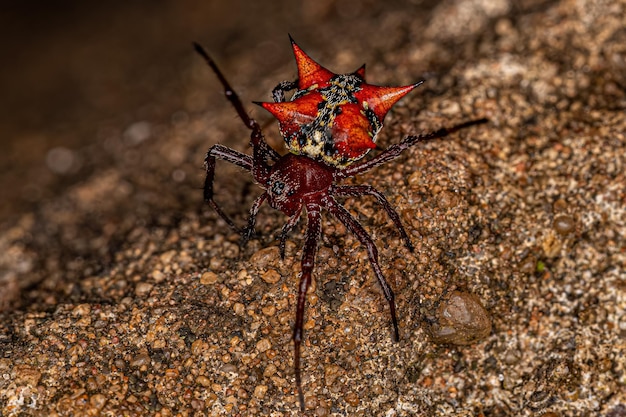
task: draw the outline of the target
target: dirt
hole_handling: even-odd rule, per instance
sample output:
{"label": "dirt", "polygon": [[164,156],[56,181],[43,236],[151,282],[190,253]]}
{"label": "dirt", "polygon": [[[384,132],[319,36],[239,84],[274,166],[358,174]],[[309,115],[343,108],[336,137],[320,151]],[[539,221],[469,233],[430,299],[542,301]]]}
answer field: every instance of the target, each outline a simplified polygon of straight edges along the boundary
{"label": "dirt", "polygon": [[[297,416],[291,340],[304,224],[289,236],[285,260],[280,259],[277,239],[287,217],[264,205],[259,214],[256,236],[243,248],[238,237],[202,200],[203,160],[207,148],[217,142],[248,153],[246,130],[224,97],[214,76],[191,50],[190,40],[198,40],[213,54],[245,102],[270,99],[270,91],[279,81],[296,77],[287,32],[315,59],[336,72],[351,72],[366,61],[368,82],[399,86],[424,79],[425,83],[401,101],[388,115],[378,143],[383,148],[410,134],[419,134],[484,116],[490,122],[408,150],[401,158],[350,181],[379,188],[399,212],[416,249],[408,251],[385,213],[370,198],[346,198],[343,203],[363,224],[378,245],[383,271],[396,293],[401,339],[394,344],[388,308],[360,242],[326,213],[305,320],[303,384],[309,416],[626,416],[626,30],[626,4],[618,1],[428,2],[323,2],[293,6],[291,2],[262,7],[234,1],[230,7],[163,4],[143,15],[137,3],[86,15],[84,24],[118,15],[116,28],[66,43],[68,57],[97,44],[106,58],[124,33],[141,35],[133,46],[140,58],[80,64],[69,69],[84,75],[118,65],[113,79],[81,77],[82,98],[48,96],[40,105],[46,117],[26,130],[11,124],[0,180],[5,191],[0,241],[0,415],[114,415]],[[259,190],[246,171],[221,162],[216,181],[216,201],[242,226]],[[462,344],[442,343],[430,333],[449,300],[462,294],[483,325],[463,327]],[[264,125],[268,143],[281,150],[277,126],[263,110],[250,104],[248,111]],[[63,38],[60,28],[42,48]],[[85,97],[101,106],[84,106]]]}

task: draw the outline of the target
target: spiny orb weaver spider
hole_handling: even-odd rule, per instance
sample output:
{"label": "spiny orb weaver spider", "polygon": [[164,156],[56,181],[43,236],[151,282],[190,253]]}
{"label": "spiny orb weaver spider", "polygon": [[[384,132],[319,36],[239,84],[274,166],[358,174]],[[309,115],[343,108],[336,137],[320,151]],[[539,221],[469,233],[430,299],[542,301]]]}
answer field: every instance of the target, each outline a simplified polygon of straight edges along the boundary
{"label": "spiny orb weaver spider", "polygon": [[[386,114],[395,103],[421,83],[400,87],[381,87],[365,83],[365,66],[349,74],[334,74],[307,56],[290,37],[298,69],[298,77],[294,82],[287,81],[279,83],[272,92],[274,102],[255,102],[278,118],[281,133],[290,152],[282,156],[266,143],[259,124],[249,116],[239,98],[215,63],[199,44],[194,43],[195,49],[204,59],[217,76],[224,88],[227,99],[231,102],[244,124],[252,131],[250,142],[253,154],[248,155],[218,144],[212,146],[205,157],[206,177],[204,187],[204,199],[230,227],[242,234],[242,246],[249,240],[253,232],[257,213],[262,203],[267,200],[270,206],[285,213],[289,218],[281,230],[279,248],[280,256],[284,259],[287,234],[297,225],[304,208],[308,220],[301,263],[301,273],[297,299],[296,319],[293,333],[295,381],[301,410],[305,407],[301,378],[300,356],[306,295],[311,282],[316,252],[321,233],[321,210],[325,209],[344,225],[366,248],[370,263],[390,308],[394,341],[399,340],[394,293],[382,273],[375,244],[364,228],[334,197],[373,196],[384,209],[398,230],[407,248],[412,251],[413,247],[397,213],[382,193],[369,185],[336,185],[342,180],[370,170],[396,158],[405,150],[423,141],[444,137],[460,129],[477,124],[486,123],[486,119],[475,120],[423,135],[407,137],[399,143],[392,145],[371,159],[363,162],[355,162],[376,147],[375,140]],[[215,173],[216,159],[222,159],[251,172],[254,180],[265,191],[253,202],[246,228],[240,230],[214,201],[213,182]],[[296,90],[290,101],[286,101],[285,92]]]}

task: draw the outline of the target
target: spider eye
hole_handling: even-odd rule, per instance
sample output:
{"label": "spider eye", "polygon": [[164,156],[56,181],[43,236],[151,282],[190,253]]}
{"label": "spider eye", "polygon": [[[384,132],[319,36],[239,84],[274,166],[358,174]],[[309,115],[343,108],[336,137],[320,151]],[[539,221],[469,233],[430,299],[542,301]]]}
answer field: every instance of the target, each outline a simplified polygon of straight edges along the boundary
{"label": "spider eye", "polygon": [[281,195],[285,187],[285,184],[281,181],[277,181],[271,184],[271,190],[273,194],[277,195]]}

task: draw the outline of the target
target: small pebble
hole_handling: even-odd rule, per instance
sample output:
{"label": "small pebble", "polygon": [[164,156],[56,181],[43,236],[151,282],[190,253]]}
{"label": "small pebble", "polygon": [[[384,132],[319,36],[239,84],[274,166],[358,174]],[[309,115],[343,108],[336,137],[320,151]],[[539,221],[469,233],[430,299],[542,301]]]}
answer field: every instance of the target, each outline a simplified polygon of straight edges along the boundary
{"label": "small pebble", "polygon": [[165,340],[163,339],[156,339],[152,344],[152,348],[155,349],[161,349],[165,348],[167,344]]}
{"label": "small pebble", "polygon": [[19,385],[27,385],[36,386],[41,378],[41,374],[40,370],[36,367],[24,364],[17,364],[13,369],[16,375],[15,382]]}
{"label": "small pebble", "polygon": [[352,338],[351,338],[343,341],[342,346],[344,349],[350,351],[355,349],[356,347],[356,340]]}
{"label": "small pebble", "polygon": [[165,275],[162,271],[158,270],[154,270],[151,275],[154,280],[158,283],[163,281],[164,280],[166,276]]}
{"label": "small pebble", "polygon": [[565,211],[568,207],[568,205],[566,201],[562,199],[558,199],[553,205],[553,211],[556,213]]}
{"label": "small pebble", "polygon": [[442,191],[437,195],[438,201],[439,206],[443,208],[450,208],[454,207],[459,204],[458,203],[459,198],[458,197],[455,193],[447,191]]}
{"label": "small pebble", "polygon": [[268,387],[265,385],[259,385],[255,387],[253,396],[259,399],[260,399],[264,398],[268,390]]}
{"label": "small pebble", "polygon": [[266,269],[270,265],[276,263],[280,257],[279,254],[279,248],[276,246],[272,246],[260,250],[254,253],[250,258],[250,263],[257,268],[262,269]]}
{"label": "small pebble", "polygon": [[244,314],[245,312],[245,306],[241,303],[234,303],[232,307],[235,314],[240,316]]}
{"label": "small pebble", "polygon": [[268,338],[264,338],[257,342],[256,347],[257,350],[262,353],[266,351],[271,348],[271,343]]}
{"label": "small pebble", "polygon": [[271,284],[275,284],[280,281],[281,277],[281,276],[276,270],[272,269],[270,269],[261,275],[261,277],[266,283]]}
{"label": "small pebble", "polygon": [[145,354],[140,354],[134,357],[130,364],[131,367],[136,368],[146,365],[150,364],[151,360],[150,356],[149,355],[144,353]]}
{"label": "small pebble", "polygon": [[574,230],[575,226],[575,222],[572,216],[565,214],[560,214],[555,217],[553,221],[553,227],[556,232],[561,235],[566,235],[570,233]]}
{"label": "small pebble", "polygon": [[170,251],[165,252],[160,255],[159,258],[164,265],[170,264],[172,261],[172,260],[177,253],[178,252],[174,250],[170,250]]}
{"label": "small pebble", "polygon": [[208,350],[208,345],[205,341],[201,339],[197,339],[192,343],[191,347],[191,351],[194,356],[200,355],[201,354],[207,350]]}
{"label": "small pebble", "polygon": [[143,297],[149,294],[153,287],[153,284],[144,282],[139,282],[141,283],[138,283],[135,289],[135,294],[139,297]]}
{"label": "small pebble", "polygon": [[320,417],[324,417],[328,416],[328,410],[327,408],[322,406],[318,406],[315,411],[315,416]]}
{"label": "small pebble", "polygon": [[90,405],[98,410],[102,409],[106,403],[107,399],[105,395],[101,394],[95,394],[90,397]]}
{"label": "small pebble", "polygon": [[435,342],[443,344],[466,345],[474,343],[488,336],[491,331],[491,323],[489,315],[476,295],[470,293],[458,291],[455,291],[442,301],[437,311],[436,323],[431,326],[431,334]]}
{"label": "small pebble", "polygon": [[235,365],[228,363],[224,365],[223,365],[221,369],[221,371],[227,374],[230,373],[235,373],[237,372],[237,368]]}
{"label": "small pebble", "polygon": [[358,396],[359,395],[354,392],[349,392],[344,397],[346,402],[350,405],[354,407],[358,406],[360,401]]}
{"label": "small pebble", "polygon": [[269,364],[265,369],[263,372],[263,376],[267,378],[268,377],[270,377],[276,373],[277,369],[277,367],[273,364]]}
{"label": "small pebble", "polygon": [[344,369],[337,365],[331,364],[325,366],[324,370],[324,374],[325,382],[327,386],[333,385],[337,378],[345,373]]}
{"label": "small pebble", "polygon": [[518,265],[518,269],[522,272],[528,274],[534,273],[536,270],[537,265],[537,261],[536,257],[531,254],[522,259]]}
{"label": "small pebble", "polygon": [[79,304],[72,310],[72,314],[75,316],[84,316],[90,313],[92,307],[88,304]]}
{"label": "small pebble", "polygon": [[211,380],[207,377],[203,375],[201,375],[196,378],[196,383],[204,387],[210,387],[211,385]]}
{"label": "small pebble", "polygon": [[207,271],[201,275],[200,282],[203,285],[210,285],[214,284],[218,282],[219,278],[217,274],[211,271]]}
{"label": "small pebble", "polygon": [[276,310],[275,306],[271,305],[270,305],[262,308],[262,313],[267,316],[274,316],[276,312]]}

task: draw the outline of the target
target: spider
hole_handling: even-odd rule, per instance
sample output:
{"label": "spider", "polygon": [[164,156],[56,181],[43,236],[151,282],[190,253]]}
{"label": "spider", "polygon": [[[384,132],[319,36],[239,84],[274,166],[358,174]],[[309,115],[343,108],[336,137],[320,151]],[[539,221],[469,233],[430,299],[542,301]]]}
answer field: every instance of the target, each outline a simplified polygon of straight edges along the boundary
{"label": "spider", "polygon": [[[385,115],[395,103],[421,83],[400,87],[380,87],[365,83],[365,66],[349,74],[334,74],[314,61],[290,38],[298,67],[298,79],[279,83],[272,92],[274,102],[261,103],[255,102],[271,112],[279,121],[281,133],[290,152],[282,156],[267,144],[259,124],[249,116],[239,98],[215,63],[199,44],[194,43],[195,50],[202,56],[224,87],[225,95],[251,133],[252,156],[218,144],[209,149],[205,159],[206,177],[204,185],[204,199],[228,225],[242,235],[242,246],[251,238],[260,206],[266,201],[274,208],[290,217],[280,232],[279,254],[284,259],[286,238],[305,212],[307,225],[301,263],[301,271],[297,297],[296,318],[293,332],[295,381],[301,410],[305,407],[301,378],[300,352],[302,341],[306,294],[311,282],[317,248],[322,231],[320,214],[324,208],[353,233],[365,248],[373,271],[382,289],[390,310],[394,341],[399,341],[399,334],[394,293],[382,273],[375,244],[362,225],[337,201],[336,197],[372,196],[387,214],[397,229],[407,248],[413,252],[413,246],[399,216],[383,194],[370,185],[337,185],[341,180],[358,175],[395,159],[405,150],[423,141],[444,137],[460,129],[486,122],[486,119],[475,120],[419,136],[409,136],[366,161],[356,162],[375,146],[375,140]],[[254,180],[265,191],[253,202],[246,227],[240,230],[214,201],[213,183],[217,158],[226,161],[251,172]],[[296,90],[289,102],[285,98],[285,92]]]}

